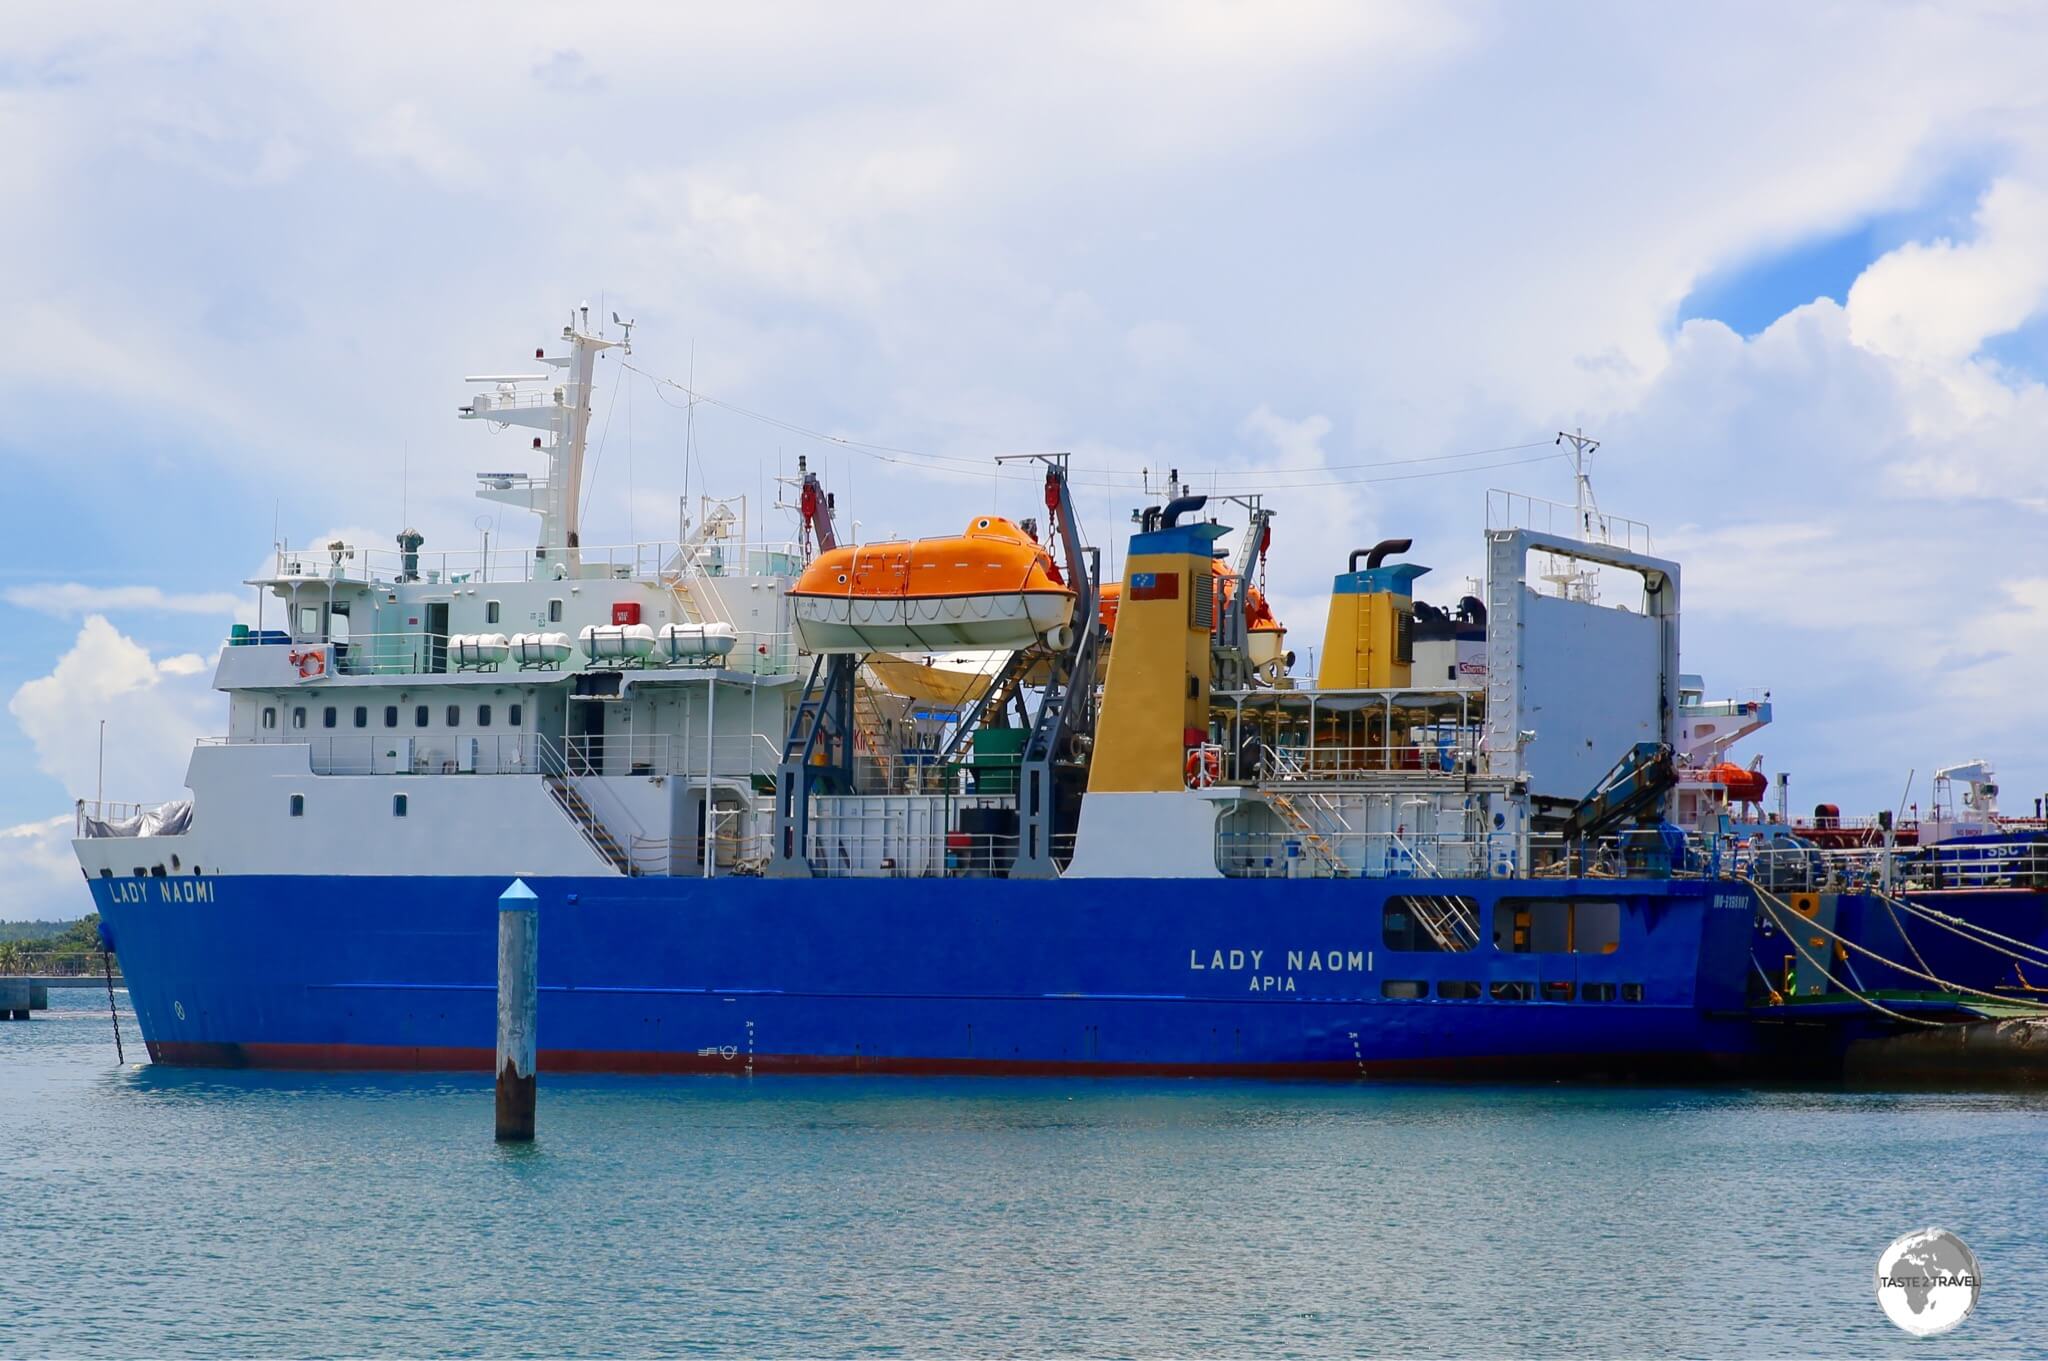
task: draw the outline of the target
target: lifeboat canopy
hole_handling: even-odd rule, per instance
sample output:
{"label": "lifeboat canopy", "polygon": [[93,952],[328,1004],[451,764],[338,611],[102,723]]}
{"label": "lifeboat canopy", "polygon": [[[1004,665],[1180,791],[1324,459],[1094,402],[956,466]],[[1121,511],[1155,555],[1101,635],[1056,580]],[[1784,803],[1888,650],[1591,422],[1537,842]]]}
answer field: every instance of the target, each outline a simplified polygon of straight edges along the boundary
{"label": "lifeboat canopy", "polygon": [[817,556],[790,589],[794,629],[800,646],[813,653],[938,652],[957,650],[1023,650],[1039,644],[1066,645],[1076,597],[1046,548],[1005,517],[978,516],[957,536],[840,547]]}

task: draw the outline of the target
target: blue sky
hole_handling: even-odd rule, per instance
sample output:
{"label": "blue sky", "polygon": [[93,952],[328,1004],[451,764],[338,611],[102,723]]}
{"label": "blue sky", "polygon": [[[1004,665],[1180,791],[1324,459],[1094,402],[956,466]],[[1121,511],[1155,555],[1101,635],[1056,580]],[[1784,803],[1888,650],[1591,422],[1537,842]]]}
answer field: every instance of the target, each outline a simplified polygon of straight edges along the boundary
{"label": "blue sky", "polygon": [[[1570,496],[1555,460],[1386,482],[1361,465],[1520,445],[1579,424],[1605,439],[1594,469],[1603,505],[1647,522],[1686,565],[1686,662],[1719,690],[1771,689],[1781,720],[1748,748],[1794,775],[1794,800],[1873,810],[1940,763],[1994,759],[2016,806],[2048,787],[2048,572],[2038,553],[2048,501],[2048,129],[2040,80],[2048,36],[2028,12],[1963,6],[1667,11],[1624,5],[1134,5],[1062,12],[624,6],[581,14],[520,6],[285,12],[254,23],[234,7],[63,9],[17,16],[0,50],[0,249],[21,263],[0,345],[0,455],[18,510],[0,580],[0,916],[80,908],[60,821],[94,777],[93,733],[106,717],[110,797],[175,795],[190,738],[221,723],[203,671],[272,535],[388,540],[409,519],[441,547],[475,542],[472,471],[514,463],[518,450],[452,418],[464,374],[516,364],[580,299],[638,317],[636,364],[810,429],[962,459],[1021,449],[1073,449],[1099,536],[1120,533],[1140,467],[1238,481],[1275,471],[1274,590],[1301,648],[1313,645],[1329,577],[1351,546],[1408,534],[1445,595],[1477,568],[1487,487]],[[933,532],[1033,493],[930,462],[886,462],[703,407],[692,488],[753,493],[801,451],[821,460],[864,534]],[[619,385],[590,499],[588,539],[665,533],[682,483],[682,414],[639,378]]]}

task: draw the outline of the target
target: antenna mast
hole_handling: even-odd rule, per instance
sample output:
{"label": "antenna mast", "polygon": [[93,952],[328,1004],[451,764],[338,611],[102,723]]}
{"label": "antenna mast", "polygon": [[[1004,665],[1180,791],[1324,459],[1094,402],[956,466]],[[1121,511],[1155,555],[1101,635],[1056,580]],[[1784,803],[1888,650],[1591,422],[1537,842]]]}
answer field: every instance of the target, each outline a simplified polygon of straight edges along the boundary
{"label": "antenna mast", "polygon": [[[470,375],[465,382],[489,385],[457,412],[463,419],[482,419],[496,426],[522,426],[545,433],[533,439],[533,450],[543,453],[549,466],[543,477],[514,473],[479,473],[479,497],[536,512],[543,521],[535,558],[553,565],[549,575],[570,579],[581,575],[579,508],[595,363],[600,353],[615,347],[630,355],[630,339],[610,340],[591,332],[587,305],[576,310],[560,335],[567,353],[551,354],[537,347],[533,360],[557,372]],[[545,382],[555,380],[545,392],[522,391],[520,383]],[[631,325],[615,317],[629,338]]]}
{"label": "antenna mast", "polygon": [[1580,535],[1586,542],[1605,542],[1607,538],[1591,486],[1589,467],[1590,455],[1600,447],[1600,441],[1584,435],[1582,428],[1571,432],[1559,432],[1555,443],[1561,446],[1568,443],[1572,446],[1575,483],[1575,509]]}

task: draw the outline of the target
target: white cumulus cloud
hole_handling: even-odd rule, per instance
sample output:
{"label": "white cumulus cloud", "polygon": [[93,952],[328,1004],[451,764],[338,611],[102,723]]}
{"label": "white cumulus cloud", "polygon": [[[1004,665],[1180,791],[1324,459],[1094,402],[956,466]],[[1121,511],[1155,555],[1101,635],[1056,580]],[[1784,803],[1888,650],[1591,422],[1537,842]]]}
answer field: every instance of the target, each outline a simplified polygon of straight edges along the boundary
{"label": "white cumulus cloud", "polygon": [[9,587],[0,592],[0,598],[14,606],[60,616],[117,611],[135,611],[233,615],[252,609],[249,598],[225,592],[177,593],[146,585],[99,586],[75,582],[49,582]]}
{"label": "white cumulus cloud", "polygon": [[72,797],[92,797],[99,781],[99,722],[106,720],[105,765],[106,792],[110,799],[152,802],[179,795],[194,739],[222,722],[217,713],[218,697],[204,684],[205,661],[189,654],[159,659],[100,615],[90,615],[49,674],[20,684],[7,707],[34,747],[38,767]]}
{"label": "white cumulus cloud", "polygon": [[0,920],[60,920],[83,915],[91,909],[91,901],[70,845],[75,819],[73,814],[67,813],[35,821],[0,828],[0,881],[9,885],[6,893],[0,896]]}

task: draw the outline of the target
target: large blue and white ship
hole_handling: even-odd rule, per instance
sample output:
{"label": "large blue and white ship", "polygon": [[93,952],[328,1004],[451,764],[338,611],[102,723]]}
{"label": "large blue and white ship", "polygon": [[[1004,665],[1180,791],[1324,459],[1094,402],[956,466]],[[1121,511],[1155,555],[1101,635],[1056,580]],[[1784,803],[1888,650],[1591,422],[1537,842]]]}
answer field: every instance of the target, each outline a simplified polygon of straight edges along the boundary
{"label": "large blue and white ship", "polygon": [[1632,524],[1593,509],[1497,496],[1489,508],[1485,583],[1441,608],[1422,600],[1408,541],[1388,540],[1335,564],[1319,667],[1299,676],[1257,585],[1276,517],[1259,499],[1171,495],[1144,512],[1112,583],[1076,515],[1063,458],[1039,458],[1044,498],[945,538],[861,545],[841,542],[829,490],[807,470],[789,484],[797,531],[784,543],[757,534],[764,506],[704,501],[671,542],[598,549],[580,541],[579,492],[597,374],[630,347],[577,313],[526,372],[476,378],[461,417],[517,431],[542,471],[480,473],[479,496],[538,514],[534,546],[444,554],[407,529],[390,550],[342,542],[283,548],[256,587],[262,613],[219,652],[227,731],[193,750],[184,798],[152,806],[81,805],[76,848],[155,1061],[200,1066],[490,1068],[497,900],[516,876],[540,895],[540,1065],[558,1071],[1621,1075],[1726,1070],[1756,1057],[1757,897],[1717,856],[1730,808],[1722,787],[1673,772],[1768,719],[1768,705],[1711,706],[1679,666],[1681,575]]}

